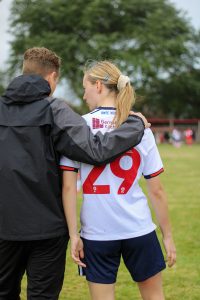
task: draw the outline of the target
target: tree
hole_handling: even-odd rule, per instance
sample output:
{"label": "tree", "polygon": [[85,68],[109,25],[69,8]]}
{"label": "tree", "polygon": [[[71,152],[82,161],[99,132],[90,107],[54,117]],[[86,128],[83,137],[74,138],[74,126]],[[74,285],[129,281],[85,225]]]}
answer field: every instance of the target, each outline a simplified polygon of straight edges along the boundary
{"label": "tree", "polygon": [[[12,30],[15,37],[12,43],[11,70],[17,70],[22,54],[27,47],[38,46],[43,46],[51,48],[59,54],[63,60],[62,76],[67,77],[73,89],[78,95],[82,95],[82,69],[87,59],[111,59],[117,62],[122,71],[130,76],[137,91],[144,96],[143,101],[139,103],[138,108],[144,108],[151,116],[158,108],[161,114],[165,113],[165,107],[163,99],[163,95],[171,97],[171,93],[167,94],[168,89],[175,89],[174,79],[178,78],[187,79],[184,75],[191,69],[195,70],[199,68],[194,61],[199,54],[194,51],[194,44],[199,42],[198,36],[190,25],[186,17],[167,0],[49,0],[17,0],[13,2],[12,13]],[[167,110],[167,114],[173,112],[173,106]],[[196,77],[199,72],[190,73],[191,81],[194,73]],[[180,114],[186,113],[182,108]],[[180,97],[176,97],[176,101],[180,101]],[[189,92],[194,93],[191,87]],[[159,93],[161,90],[162,98]]]}
{"label": "tree", "polygon": [[[168,77],[163,79],[161,78],[156,81],[152,82],[151,87],[146,97],[152,100],[148,101],[152,104],[151,111],[152,116],[158,115],[162,116],[163,115],[172,117],[177,118],[179,117],[184,118],[200,118],[200,84],[199,86],[200,78],[200,33],[193,34],[193,42],[191,42],[188,54],[183,56],[184,61],[184,65],[179,69],[172,73]],[[146,110],[150,108],[145,104]]]}

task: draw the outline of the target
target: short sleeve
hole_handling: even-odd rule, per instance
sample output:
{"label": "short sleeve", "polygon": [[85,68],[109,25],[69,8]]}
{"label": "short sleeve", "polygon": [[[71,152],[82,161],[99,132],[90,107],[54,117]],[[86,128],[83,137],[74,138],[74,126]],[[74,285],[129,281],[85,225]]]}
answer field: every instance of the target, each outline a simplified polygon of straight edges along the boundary
{"label": "short sleeve", "polygon": [[144,160],[144,164],[143,173],[145,179],[149,179],[154,177],[158,175],[164,171],[163,164],[157,147],[152,133],[151,136],[149,138],[150,147],[148,152],[146,156],[145,154]]}
{"label": "short sleeve", "polygon": [[74,161],[64,156],[62,156],[60,160],[60,169],[67,171],[71,171],[78,172],[78,169],[80,169],[80,162]]}

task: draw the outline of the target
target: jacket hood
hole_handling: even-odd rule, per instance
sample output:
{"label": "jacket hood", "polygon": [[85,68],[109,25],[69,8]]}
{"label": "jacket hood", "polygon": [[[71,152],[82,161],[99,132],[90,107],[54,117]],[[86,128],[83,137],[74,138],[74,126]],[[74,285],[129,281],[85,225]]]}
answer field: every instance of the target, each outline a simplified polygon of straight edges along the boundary
{"label": "jacket hood", "polygon": [[50,95],[51,91],[51,89],[49,83],[39,75],[22,75],[17,77],[9,84],[9,85],[2,97],[2,101],[7,104],[16,103],[20,104],[27,103],[40,100]]}

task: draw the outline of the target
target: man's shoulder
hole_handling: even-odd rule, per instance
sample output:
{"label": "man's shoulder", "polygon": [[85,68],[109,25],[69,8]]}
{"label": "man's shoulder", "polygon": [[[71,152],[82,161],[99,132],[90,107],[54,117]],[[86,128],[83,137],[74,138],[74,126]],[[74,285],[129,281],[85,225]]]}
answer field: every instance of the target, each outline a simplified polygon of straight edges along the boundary
{"label": "man's shoulder", "polygon": [[64,111],[69,112],[72,110],[69,105],[65,99],[59,98],[53,96],[49,96],[44,99],[44,100],[48,101],[49,104],[52,109],[53,112],[60,112]]}
{"label": "man's shoulder", "polygon": [[49,96],[43,99],[47,101],[51,104],[53,103],[58,104],[62,104],[67,105],[66,99],[65,101],[64,99],[52,96]]}

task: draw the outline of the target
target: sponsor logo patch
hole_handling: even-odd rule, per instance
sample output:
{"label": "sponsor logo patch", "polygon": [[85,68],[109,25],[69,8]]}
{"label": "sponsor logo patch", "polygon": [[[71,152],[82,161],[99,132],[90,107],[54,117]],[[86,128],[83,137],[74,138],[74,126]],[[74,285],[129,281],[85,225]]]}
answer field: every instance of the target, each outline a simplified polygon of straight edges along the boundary
{"label": "sponsor logo patch", "polygon": [[97,118],[92,118],[92,127],[93,129],[108,128],[114,128],[115,126],[113,122],[108,120],[105,120]]}

